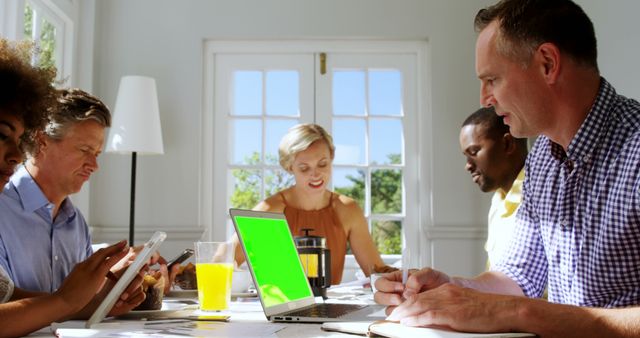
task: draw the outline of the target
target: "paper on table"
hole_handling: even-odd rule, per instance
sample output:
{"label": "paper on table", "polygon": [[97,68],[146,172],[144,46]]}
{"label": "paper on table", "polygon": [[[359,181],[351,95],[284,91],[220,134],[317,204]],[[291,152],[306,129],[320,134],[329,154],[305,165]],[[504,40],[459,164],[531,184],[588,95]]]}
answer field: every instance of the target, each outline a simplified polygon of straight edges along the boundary
{"label": "paper on table", "polygon": [[411,338],[415,337],[430,338],[495,338],[518,337],[532,337],[536,335],[525,333],[465,333],[433,328],[410,327],[402,325],[398,323],[388,322],[329,322],[322,324],[322,329],[328,331],[334,331],[360,335],[375,334],[383,337],[396,338]]}
{"label": "paper on table", "polygon": [[191,321],[175,322],[167,323],[153,323],[153,325],[143,325],[134,329],[125,327],[119,328],[113,327],[108,329],[57,329],[56,334],[60,337],[98,337],[107,338],[138,337],[176,336],[197,337],[259,337],[270,336],[283,329],[284,325],[269,323],[246,323],[196,322]]}
{"label": "paper on table", "polygon": [[369,327],[373,322],[326,322],[322,324],[321,329],[327,331],[339,332],[352,334],[359,335],[366,335],[369,331]]}
{"label": "paper on table", "polygon": [[285,325],[270,323],[258,323],[242,322],[236,323],[232,322],[228,323],[214,322],[199,322],[197,323],[191,322],[187,324],[175,325],[168,325],[164,328],[154,327],[159,330],[155,333],[154,337],[161,335],[174,335],[197,337],[263,337],[272,335],[285,328]]}
{"label": "paper on table", "polygon": [[[104,321],[100,323],[96,323],[92,328],[99,329],[122,329],[129,330],[140,329],[144,327],[145,321],[123,321],[110,319]],[[52,332],[62,329],[77,329],[86,328],[86,321],[80,320],[71,320],[63,322],[56,322],[52,323],[50,327]]]}
{"label": "paper on table", "polygon": [[375,323],[369,326],[369,332],[385,337],[394,338],[414,337],[431,338],[482,338],[515,337],[531,337],[536,335],[525,333],[470,333],[451,331],[442,329],[415,327],[404,326],[402,324],[390,322],[384,322],[380,323]]}

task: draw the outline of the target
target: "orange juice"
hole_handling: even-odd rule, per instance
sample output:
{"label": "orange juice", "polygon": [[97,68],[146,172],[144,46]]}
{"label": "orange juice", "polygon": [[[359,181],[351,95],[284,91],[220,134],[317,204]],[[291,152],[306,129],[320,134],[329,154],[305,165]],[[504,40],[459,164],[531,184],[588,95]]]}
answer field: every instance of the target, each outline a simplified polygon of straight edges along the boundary
{"label": "orange juice", "polygon": [[233,263],[196,263],[196,272],[198,292],[198,296],[201,310],[210,311],[222,310],[227,309],[230,301],[232,280]]}

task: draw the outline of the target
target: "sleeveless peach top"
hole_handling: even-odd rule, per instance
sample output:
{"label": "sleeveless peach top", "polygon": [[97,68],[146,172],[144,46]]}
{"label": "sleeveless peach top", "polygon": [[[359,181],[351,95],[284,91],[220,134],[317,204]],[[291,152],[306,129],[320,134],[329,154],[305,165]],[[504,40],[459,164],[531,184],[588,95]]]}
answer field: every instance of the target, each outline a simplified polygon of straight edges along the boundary
{"label": "sleeveless peach top", "polygon": [[281,192],[280,194],[285,204],[284,213],[293,236],[303,236],[304,232],[300,229],[307,228],[315,229],[308,234],[315,236],[320,236],[326,238],[327,247],[330,251],[331,259],[331,284],[336,285],[341,282],[344,265],[347,246],[347,238],[345,232],[334,208],[334,202],[338,195],[332,192],[330,205],[318,210],[303,210],[290,206]]}

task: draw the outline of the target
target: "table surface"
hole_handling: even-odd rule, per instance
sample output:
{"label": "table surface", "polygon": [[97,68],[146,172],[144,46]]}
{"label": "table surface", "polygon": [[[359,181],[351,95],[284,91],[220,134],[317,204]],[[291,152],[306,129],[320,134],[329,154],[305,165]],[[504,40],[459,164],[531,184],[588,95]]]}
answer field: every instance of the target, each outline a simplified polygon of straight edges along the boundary
{"label": "table surface", "polygon": [[[126,318],[108,319],[96,329],[82,329],[84,321],[71,321],[59,324],[55,324],[30,335],[30,337],[52,337],[55,329],[61,337],[169,337],[202,336],[209,337],[353,337],[353,335],[323,331],[320,323],[274,323],[267,321],[259,301],[257,297],[239,297],[233,299],[229,309],[214,314],[225,314],[230,316],[230,322],[181,321],[167,322],[158,318],[142,318],[145,316],[135,316],[136,318]],[[360,287],[333,288],[329,293],[330,298],[326,302],[373,304],[371,291]],[[184,303],[187,307],[183,310],[170,313],[169,318],[203,313],[197,307],[197,299],[182,293],[179,297],[166,297],[165,302],[171,304]]]}

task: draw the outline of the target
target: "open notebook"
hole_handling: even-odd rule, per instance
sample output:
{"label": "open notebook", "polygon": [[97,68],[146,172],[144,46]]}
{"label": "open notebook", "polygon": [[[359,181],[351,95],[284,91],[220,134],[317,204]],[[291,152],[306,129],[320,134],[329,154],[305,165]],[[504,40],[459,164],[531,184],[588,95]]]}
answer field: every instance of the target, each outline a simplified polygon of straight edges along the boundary
{"label": "open notebook", "polygon": [[444,329],[415,327],[409,327],[398,323],[387,321],[375,321],[373,322],[332,322],[323,324],[322,329],[326,331],[331,331],[347,333],[366,336],[379,336],[393,338],[411,338],[415,337],[428,338],[495,338],[518,337],[534,337],[535,335],[528,333],[474,333],[458,332]]}

